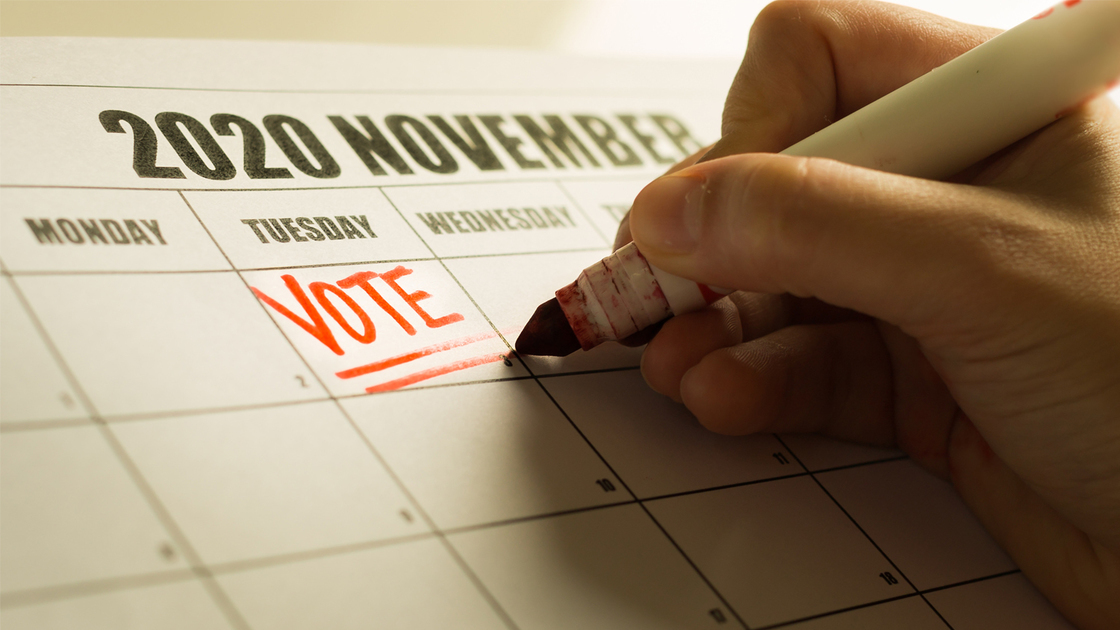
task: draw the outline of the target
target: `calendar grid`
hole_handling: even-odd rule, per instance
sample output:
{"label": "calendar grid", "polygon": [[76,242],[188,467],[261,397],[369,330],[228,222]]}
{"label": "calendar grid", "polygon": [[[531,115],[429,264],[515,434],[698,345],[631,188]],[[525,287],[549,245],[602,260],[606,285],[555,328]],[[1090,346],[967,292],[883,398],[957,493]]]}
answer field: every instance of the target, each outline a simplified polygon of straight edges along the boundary
{"label": "calendar grid", "polygon": [[[691,574],[720,606],[712,611],[712,629],[739,626],[747,630],[773,630],[918,597],[946,629],[955,627],[926,595],[1021,574],[1020,569],[1000,570],[923,588],[920,578],[903,570],[906,562],[873,536],[872,528],[822,480],[822,475],[865,470],[910,460],[904,455],[870,455],[845,463],[810,461],[796,444],[774,435],[775,442],[792,458],[791,474],[768,469],[752,477],[744,472],[734,481],[689,482],[685,490],[662,485],[645,492],[640,478],[580,418],[570,400],[557,393],[557,385],[586,376],[632,376],[640,370],[634,364],[550,372],[516,353],[496,313],[487,311],[487,303],[469,290],[470,280],[455,263],[536,256],[587,254],[608,249],[613,240],[589,202],[581,201],[578,184],[617,184],[653,172],[648,168],[635,172],[565,172],[562,177],[495,178],[484,175],[470,181],[382,182],[375,185],[300,186],[264,188],[219,188],[3,184],[0,189],[174,193],[229,268],[90,270],[13,269],[0,257],[0,271],[87,417],[54,417],[0,422],[0,436],[17,438],[78,429],[94,429],[160,526],[185,567],[149,570],[12,589],[0,594],[0,609],[17,609],[163,585],[199,584],[225,621],[235,630],[257,630],[260,626],[236,591],[236,577],[330,559],[355,558],[363,553],[430,544],[448,557],[451,566],[501,625],[510,630],[531,627],[517,616],[516,603],[503,598],[500,587],[461,541],[473,535],[501,535],[519,527],[543,526],[567,518],[598,517],[630,510],[647,521]],[[436,263],[489,328],[524,374],[471,378],[468,371],[456,382],[424,382],[376,395],[385,402],[422,392],[464,393],[473,387],[516,384],[542,399],[558,416],[558,422],[620,486],[622,500],[573,499],[571,508],[558,501],[513,517],[494,513],[443,523],[438,500],[425,498],[424,489],[394,457],[394,442],[380,441],[368,428],[357,404],[370,394],[333,391],[313,359],[261,299],[251,298],[323,395],[286,400],[181,408],[100,410],[94,401],[102,390],[79,379],[81,363],[66,360],[63,334],[52,338],[46,316],[35,311],[31,282],[69,277],[132,276],[236,277],[243,289],[254,292],[249,274],[398,263]],[[174,494],[159,485],[158,468],[145,468],[144,452],[129,442],[130,431],[155,433],[159,423],[201,416],[298,409],[302,406],[329,409],[341,418],[347,438],[358,437],[363,458],[369,456],[403,498],[401,516],[411,524],[414,517],[427,531],[389,534],[370,528],[367,540],[285,549],[279,546],[260,553],[210,557],[205,540],[176,509]],[[839,605],[811,614],[752,624],[749,611],[717,573],[690,551],[687,538],[662,511],[681,499],[718,497],[727,491],[756,489],[783,482],[800,482],[820,492],[911,591],[900,595],[873,594],[853,605]],[[236,245],[222,246],[221,225],[208,225],[207,206],[193,194],[367,191],[385,203],[429,254],[410,251],[404,256],[307,264],[254,264],[240,260]],[[464,186],[540,185],[555,188],[589,230],[579,234],[589,242],[592,231],[604,245],[476,253],[445,252],[408,217],[408,205],[393,197],[399,189]],[[700,98],[677,90],[578,91],[518,90],[257,90],[16,83],[3,86],[272,94],[325,94],[457,96],[663,96],[700,102]],[[28,278],[27,293],[19,284]]]}
{"label": "calendar grid", "polygon": [[553,395],[538,380],[537,384],[560,412],[596,455],[619,481],[628,494],[634,497],[634,503],[640,506],[644,514],[649,518],[668,541],[724,606],[744,628],[750,628],[739,614],[730,604],[726,598],[703,572],[650,512],[644,503],[630,487],[625,480],[579,427],[571,418],[569,414],[559,403]]}
{"label": "calendar grid", "polygon": [[[190,568],[46,587],[6,593],[3,602],[5,606],[20,606],[130,588],[195,579],[202,583],[235,628],[249,630],[249,625],[213,576],[430,539],[438,540],[509,629],[518,627],[446,536],[451,535],[636,504],[712,592],[732,617],[745,628],[752,628],[646,507],[647,502],[801,477],[810,477],[909,585],[913,592],[755,628],[771,629],[918,596],[949,628],[953,628],[927,599],[924,594],[960,586],[951,584],[924,591],[918,589],[849,513],[816,478],[815,474],[908,459],[901,455],[812,471],[801,462],[794,450],[781,443],[802,468],[802,472],[704,488],[638,498],[622,477],[541,381],[548,379],[600,373],[636,371],[635,367],[604,368],[558,373],[538,374],[516,353],[511,352],[530,375],[412,386],[408,391],[469,386],[484,383],[533,380],[633,499],[445,529],[438,528],[427,512],[358,426],[340,401],[368,394],[333,395],[290,340],[289,345],[328,395],[299,401],[285,401],[221,407],[100,416],[60,356],[21,293],[22,306],[29,312],[92,419],[18,422],[6,422],[0,425],[0,432],[7,433],[96,425],[190,564]],[[430,533],[384,538],[365,542],[227,562],[204,564],[110,429],[112,425],[210,413],[307,405],[323,402],[333,402],[362,442],[406,496],[415,511],[430,529]],[[237,268],[183,194],[186,190],[177,190],[182,200],[231,267],[223,270],[117,272],[86,272],[82,275],[127,275],[136,273],[201,274],[235,273],[248,288],[243,272],[270,271],[350,265],[355,262]],[[539,254],[535,251],[490,255],[439,256],[415,229],[392,200],[385,198],[431,253],[431,257],[366,261],[361,264],[392,262],[438,261],[509,349],[509,341],[443,261],[460,259]],[[5,267],[1,272],[18,291],[16,280],[19,276],[80,275],[71,271],[11,271]],[[595,225],[560,180],[549,180],[560,188],[589,224]],[[1016,574],[1018,569],[967,580],[960,585]],[[547,253],[591,252],[602,248],[588,247]],[[607,237],[595,226],[598,236],[606,241]]]}

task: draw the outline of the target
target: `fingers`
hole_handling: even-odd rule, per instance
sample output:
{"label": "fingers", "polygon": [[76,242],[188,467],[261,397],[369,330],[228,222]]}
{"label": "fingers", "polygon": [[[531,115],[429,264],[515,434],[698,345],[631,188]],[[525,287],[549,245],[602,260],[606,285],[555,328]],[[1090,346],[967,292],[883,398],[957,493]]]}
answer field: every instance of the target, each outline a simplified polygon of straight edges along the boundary
{"label": "fingers", "polygon": [[955,422],[949,446],[952,480],[959,494],[985,527],[1041,592],[1077,627],[1092,630],[1120,627],[1120,600],[1115,596],[1120,590],[1120,553],[1088,537],[1043,500],[997,456],[973,424],[962,415]]}
{"label": "fingers", "polygon": [[725,299],[717,302],[702,310],[672,318],[666,321],[658,335],[650,341],[641,359],[641,371],[648,385],[654,390],[677,401],[681,402],[680,383],[685,373],[711,352],[738,344],[743,340],[738,311],[730,301]]}
{"label": "fingers", "polygon": [[829,323],[865,318],[862,315],[813,300],[803,300],[786,294],[778,295],[736,292],[700,311],[679,316],[666,321],[657,336],[650,340],[642,359],[642,374],[653,390],[680,402],[680,382],[685,373],[709,353],[766,335],[790,325]]}
{"label": "fingers", "polygon": [[894,5],[866,2],[844,2],[812,3],[793,1],[773,2],[760,13],[751,30],[748,48],[725,103],[723,136],[706,159],[746,152],[777,152],[994,36],[998,31],[954,22],[931,14]]}
{"label": "fingers", "polygon": [[[748,357],[748,368],[730,370],[723,385],[716,384],[699,395],[705,400],[697,406],[726,408],[726,415],[749,418],[753,412],[737,407],[757,404],[755,394],[740,391],[741,384],[736,378],[744,371],[757,382],[758,376],[750,365],[764,365],[769,372],[762,396],[777,396],[788,380],[773,371],[795,370],[800,391],[828,389],[827,379],[837,371],[882,369],[891,383],[891,418],[894,424],[893,443],[926,469],[942,478],[949,479],[947,444],[957,404],[915,340],[895,327],[813,300],[805,300],[786,295],[736,293],[704,310],[670,319],[642,356],[642,374],[651,388],[680,402],[684,376],[712,353],[758,339],[766,343],[747,343],[749,350],[733,352],[733,359]],[[831,420],[832,407],[819,409],[813,427],[831,428],[840,437],[863,436],[877,445],[888,433],[880,424],[889,420],[869,414],[850,420]],[[877,356],[876,351],[824,352],[821,348],[855,348],[865,342],[884,349],[890,358],[886,364],[862,362],[863,356]],[[736,431],[779,430],[771,421],[762,424],[738,423]],[[814,397],[794,392],[793,397],[803,401]],[[795,334],[776,332],[791,326],[799,331]],[[850,333],[855,336],[842,341],[831,337]],[[803,425],[794,424],[780,430],[805,429]],[[727,426],[735,420],[705,422]],[[863,395],[853,390],[843,395],[858,398]],[[849,326],[828,326],[835,323],[866,324]],[[871,335],[865,326],[872,326],[878,337]]]}
{"label": "fingers", "polygon": [[632,205],[630,225],[636,242],[650,263],[673,274],[724,287],[767,293],[787,292],[856,310],[900,325],[929,321],[955,307],[978,309],[989,291],[980,289],[981,278],[998,286],[1014,252],[998,250],[1031,229],[1023,210],[1004,193],[883,173],[828,160],[774,155],[747,154],[704,162],[649,184]]}
{"label": "fingers", "polygon": [[[629,211],[627,211],[619,225],[613,245],[613,250],[617,250],[632,241],[629,226]],[[676,172],[694,164],[711,149],[711,144],[696,152],[669,168],[663,175],[668,175]]]}
{"label": "fingers", "polygon": [[893,391],[890,360],[873,323],[862,321],[836,324],[787,327],[756,340],[710,353],[685,373],[680,384],[681,399],[703,425],[719,433],[738,435],[760,432],[820,432],[837,438],[879,445],[893,444]]}
{"label": "fingers", "polygon": [[880,321],[874,324],[890,357],[894,394],[895,444],[914,461],[930,472],[944,479],[949,480],[948,444],[954,416],[958,411],[958,406],[941,377],[934,369],[916,340],[902,332],[899,328]]}

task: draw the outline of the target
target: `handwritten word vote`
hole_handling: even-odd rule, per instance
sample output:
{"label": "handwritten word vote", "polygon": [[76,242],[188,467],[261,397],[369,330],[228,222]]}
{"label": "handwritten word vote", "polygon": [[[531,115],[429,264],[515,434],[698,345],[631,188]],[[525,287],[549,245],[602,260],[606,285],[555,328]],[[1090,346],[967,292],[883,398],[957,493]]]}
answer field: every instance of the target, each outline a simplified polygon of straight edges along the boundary
{"label": "handwritten word vote", "polygon": [[[397,280],[412,273],[411,269],[399,265],[390,270],[382,272],[361,271],[331,283],[319,281],[309,283],[305,290],[292,275],[284,274],[281,278],[303,312],[301,316],[255,287],[252,292],[263,302],[310,334],[336,354],[343,355],[343,350],[323,315],[323,311],[348,335],[362,344],[370,344],[376,340],[376,329],[367,310],[371,306],[367,300],[390,316],[407,335],[415,335],[417,331],[413,323],[387,301],[382,293],[386,288],[399,296],[415,313],[427,328],[437,328],[463,320],[464,316],[456,312],[434,318],[419,303],[432,295],[422,290],[408,292]],[[357,328],[343,314],[339,306],[350,311],[360,324]]]}

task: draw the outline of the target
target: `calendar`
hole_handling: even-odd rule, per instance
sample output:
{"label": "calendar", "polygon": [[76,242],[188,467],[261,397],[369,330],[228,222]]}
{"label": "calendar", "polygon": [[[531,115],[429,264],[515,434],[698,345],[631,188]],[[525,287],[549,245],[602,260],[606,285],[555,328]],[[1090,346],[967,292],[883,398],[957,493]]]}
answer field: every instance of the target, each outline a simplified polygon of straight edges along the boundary
{"label": "calendar", "polygon": [[518,357],[511,345],[537,305],[610,250],[616,227],[638,190],[667,167],[717,138],[723,97],[734,63],[592,59],[523,52],[339,45],[137,40],[14,39],[3,42],[0,132],[0,360],[0,618],[5,629],[339,629],[375,628],[550,629],[807,629],[1069,628],[979,525],[945,482],[926,473],[901,453],[803,435],[718,436],[705,431],[683,407],[647,389],[638,368],[642,351],[611,344],[563,358]]}

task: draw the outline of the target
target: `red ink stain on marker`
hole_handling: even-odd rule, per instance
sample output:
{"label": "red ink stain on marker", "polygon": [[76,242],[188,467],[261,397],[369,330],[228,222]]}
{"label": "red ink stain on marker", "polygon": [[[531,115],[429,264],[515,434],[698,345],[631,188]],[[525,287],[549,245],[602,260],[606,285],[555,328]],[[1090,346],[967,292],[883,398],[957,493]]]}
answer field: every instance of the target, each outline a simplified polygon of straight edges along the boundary
{"label": "red ink stain on marker", "polygon": [[1041,19],[1046,17],[1053,13],[1054,9],[1053,7],[1050,7],[1041,12],[1033,17],[1032,19]]}
{"label": "red ink stain on marker", "polygon": [[709,304],[710,304],[726,296],[726,293],[721,293],[711,289],[708,285],[701,283],[696,283],[704,300]]}

